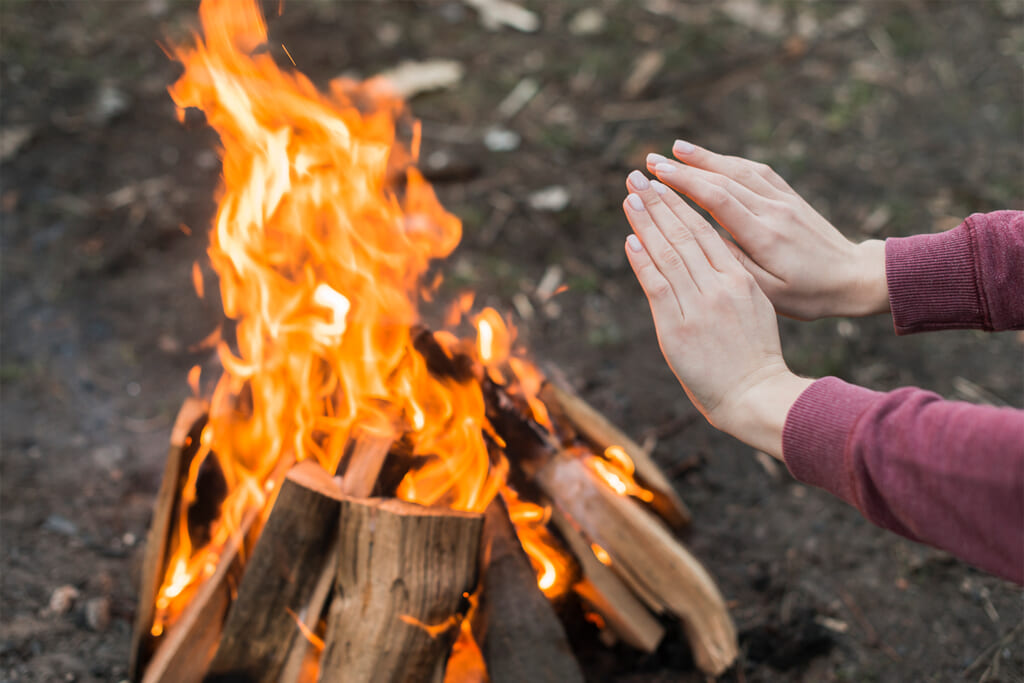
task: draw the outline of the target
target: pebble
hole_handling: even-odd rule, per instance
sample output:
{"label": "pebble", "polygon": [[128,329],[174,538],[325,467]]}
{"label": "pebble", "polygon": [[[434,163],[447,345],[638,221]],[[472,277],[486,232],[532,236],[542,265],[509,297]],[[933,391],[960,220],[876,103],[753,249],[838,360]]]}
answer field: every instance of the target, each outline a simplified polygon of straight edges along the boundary
{"label": "pebble", "polygon": [[563,210],[569,205],[571,197],[569,190],[565,187],[560,185],[555,185],[534,192],[529,195],[528,200],[530,207],[537,211],[556,212]]}
{"label": "pebble", "polygon": [[577,13],[570,21],[568,27],[569,32],[573,35],[580,36],[587,36],[599,33],[603,30],[606,24],[606,19],[604,14],[598,9],[594,7],[589,7]]}
{"label": "pebble", "polygon": [[484,144],[488,150],[496,152],[512,151],[518,148],[521,141],[520,135],[516,132],[505,128],[497,127],[492,127],[487,130],[484,135]]}
{"label": "pebble", "polygon": [[51,594],[48,607],[49,611],[54,614],[65,614],[70,611],[79,596],[79,591],[74,587],[70,585],[64,585],[55,589]]}
{"label": "pebble", "polygon": [[87,601],[85,605],[85,617],[88,627],[92,630],[98,632],[104,631],[109,626],[111,618],[110,611],[110,600],[106,597],[97,597]]}

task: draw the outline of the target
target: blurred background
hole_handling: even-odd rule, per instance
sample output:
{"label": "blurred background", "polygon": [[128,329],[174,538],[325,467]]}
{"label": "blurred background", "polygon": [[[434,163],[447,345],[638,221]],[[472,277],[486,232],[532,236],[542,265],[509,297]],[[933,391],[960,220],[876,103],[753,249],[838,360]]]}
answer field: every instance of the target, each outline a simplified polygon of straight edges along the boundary
{"label": "blurred background", "polygon": [[[1024,0],[721,0],[515,0],[516,9],[491,1],[285,0],[279,17],[277,0],[267,4],[273,54],[283,65],[290,58],[321,87],[338,75],[368,77],[413,61],[411,109],[423,122],[423,168],[446,206],[465,221],[463,243],[445,265],[441,301],[472,288],[480,301],[510,313],[536,360],[558,364],[590,402],[649,446],[695,513],[690,545],[718,580],[739,627],[744,654],[729,681],[1024,681],[1020,591],[943,554],[879,531],[838,500],[793,482],[783,467],[705,425],[660,357],[646,304],[624,258],[623,179],[651,151],[667,152],[676,137],[769,163],[843,232],[855,240],[946,230],[972,212],[1024,207]],[[192,349],[221,319],[215,300],[198,301],[192,290],[190,267],[199,258],[210,292],[216,279],[203,258],[219,175],[215,135],[199,120],[178,124],[166,89],[180,72],[156,41],[182,39],[195,24],[197,3],[174,0],[63,1],[5,0],[0,4],[0,209],[2,247],[0,677],[6,681],[117,681],[125,676],[137,567],[174,414],[189,390],[184,376],[210,352]],[[890,318],[781,323],[786,356],[795,372],[836,376],[881,390],[912,383],[960,400],[1024,406],[1024,335],[966,332],[894,338]],[[699,681],[683,644],[668,643],[652,656],[593,646],[583,662],[594,681]]]}

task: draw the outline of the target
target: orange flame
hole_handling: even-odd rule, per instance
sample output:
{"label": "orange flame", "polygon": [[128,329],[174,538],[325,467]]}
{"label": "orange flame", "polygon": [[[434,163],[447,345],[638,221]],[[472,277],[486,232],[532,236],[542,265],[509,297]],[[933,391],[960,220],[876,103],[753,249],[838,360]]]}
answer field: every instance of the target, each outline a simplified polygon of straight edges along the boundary
{"label": "orange flame", "polygon": [[[483,393],[477,380],[433,374],[415,345],[411,330],[420,322],[419,303],[440,285],[427,271],[433,261],[449,255],[461,238],[461,222],[443,208],[416,167],[420,129],[384,82],[337,79],[322,93],[302,73],[282,70],[269,54],[266,25],[254,0],[203,0],[200,9],[202,34],[168,52],[185,70],[170,92],[182,119],[187,108],[199,108],[220,137],[224,176],[207,254],[218,277],[224,314],[235,322],[233,335],[218,329],[203,342],[216,347],[223,370],[209,399],[209,418],[187,472],[151,632],[158,637],[178,616],[205,577],[212,573],[223,548],[255,510],[265,519],[277,492],[282,463],[314,458],[329,472],[336,471],[357,428],[403,439],[416,461],[395,490],[399,498],[421,504],[481,512],[500,491],[542,590],[551,598],[565,593],[571,582],[568,555],[547,529],[549,510],[520,499],[505,483],[508,461],[490,457],[486,439],[505,448],[486,419]],[[534,421],[554,432],[546,405],[538,398],[544,376],[514,348],[515,330],[490,308],[470,318],[476,329],[475,344],[443,329],[434,336],[445,352],[469,355],[479,376],[486,374],[529,407]],[[226,493],[215,519],[201,533],[190,526],[188,511],[197,499],[200,474],[211,467],[220,472]],[[588,458],[605,482],[625,495],[650,495],[632,480],[632,463],[623,452]],[[450,307],[445,323],[453,331],[473,308],[473,295],[467,292]],[[472,639],[464,622],[457,648],[474,662]],[[202,270],[195,264],[192,285],[204,296]],[[199,366],[189,373],[193,389],[199,393]]]}
{"label": "orange flame", "polygon": [[[189,594],[245,511],[267,504],[266,477],[281,458],[315,458],[329,471],[335,471],[356,424],[391,424],[393,434],[405,433],[423,464],[412,468],[397,490],[398,497],[427,505],[442,504],[464,510],[483,510],[503,482],[490,463],[483,435],[484,405],[479,386],[432,375],[413,346],[410,329],[419,319],[416,301],[430,261],[448,255],[461,238],[460,222],[440,206],[431,188],[414,167],[419,127],[412,125],[412,139],[403,143],[397,131],[404,115],[402,103],[377,82],[361,85],[345,80],[332,81],[328,94],[320,93],[303,74],[282,71],[262,47],[267,41],[266,25],[254,1],[204,0],[199,10],[204,35],[170,51],[186,70],[170,91],[181,117],[189,106],[202,109],[223,143],[223,183],[208,254],[218,277],[225,314],[237,322],[234,348],[223,340],[216,346],[224,371],[214,390],[201,450],[193,459],[167,572],[157,600],[159,625],[175,616],[180,598]],[[184,511],[193,500],[199,468],[213,457],[226,480],[228,493],[204,547],[194,547]]]}

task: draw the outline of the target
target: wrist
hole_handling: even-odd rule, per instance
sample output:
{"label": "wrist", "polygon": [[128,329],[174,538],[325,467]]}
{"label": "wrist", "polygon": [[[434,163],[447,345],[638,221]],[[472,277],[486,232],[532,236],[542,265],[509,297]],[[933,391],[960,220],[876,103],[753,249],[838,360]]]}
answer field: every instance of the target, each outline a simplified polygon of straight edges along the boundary
{"label": "wrist", "polygon": [[855,274],[852,290],[856,293],[849,316],[865,316],[888,312],[890,308],[888,288],[885,267],[886,263],[885,244],[884,240],[868,240],[855,246]]}
{"label": "wrist", "polygon": [[786,369],[753,384],[740,394],[720,428],[743,442],[782,461],[782,435],[789,410],[803,391],[813,383],[813,379],[801,377]]}

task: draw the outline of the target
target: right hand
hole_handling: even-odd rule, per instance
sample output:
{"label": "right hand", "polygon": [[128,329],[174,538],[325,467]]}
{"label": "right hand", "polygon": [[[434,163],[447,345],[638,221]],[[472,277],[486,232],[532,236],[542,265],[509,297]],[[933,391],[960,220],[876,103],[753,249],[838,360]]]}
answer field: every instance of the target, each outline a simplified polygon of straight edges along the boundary
{"label": "right hand", "polygon": [[781,314],[803,320],[832,316],[861,316],[890,310],[885,272],[884,242],[875,239],[857,245],[845,237],[802,198],[769,166],[738,157],[724,156],[678,140],[672,151],[682,163],[654,154],[648,156],[648,169],[663,182],[691,199],[711,214],[737,243],[725,242],[733,254],[753,277]]}

